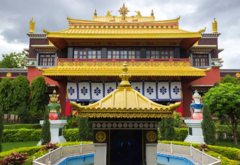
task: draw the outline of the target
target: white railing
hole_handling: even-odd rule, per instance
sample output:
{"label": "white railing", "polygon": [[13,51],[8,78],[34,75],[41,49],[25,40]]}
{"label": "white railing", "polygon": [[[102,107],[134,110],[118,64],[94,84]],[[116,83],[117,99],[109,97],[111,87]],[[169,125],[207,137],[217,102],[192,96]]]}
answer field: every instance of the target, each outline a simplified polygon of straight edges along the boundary
{"label": "white railing", "polygon": [[50,165],[57,160],[62,157],[78,155],[82,154],[93,153],[94,151],[94,145],[92,144],[83,144],[81,143],[80,145],[68,146],[62,146],[56,149],[57,150],[50,151],[45,155],[42,156],[38,158],[33,160],[33,165]]}
{"label": "white railing", "polygon": [[159,143],[158,142],[157,151],[159,153],[176,155],[185,156],[191,157],[204,165],[221,165],[221,162],[220,157],[217,159],[211,156],[203,152],[205,151],[200,151],[191,146],[173,145],[171,141],[171,144]]}

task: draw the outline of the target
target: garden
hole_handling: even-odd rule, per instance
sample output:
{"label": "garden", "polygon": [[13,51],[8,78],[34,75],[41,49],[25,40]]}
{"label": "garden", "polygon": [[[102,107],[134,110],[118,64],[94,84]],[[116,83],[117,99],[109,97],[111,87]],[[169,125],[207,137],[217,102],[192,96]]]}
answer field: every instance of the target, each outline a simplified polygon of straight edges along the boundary
{"label": "garden", "polygon": [[[53,150],[62,145],[50,143],[49,126],[47,123],[41,127],[39,120],[45,119],[47,122],[48,116],[45,105],[49,101],[46,94],[47,86],[43,77],[38,77],[33,80],[31,84],[26,77],[20,75],[16,79],[12,80],[5,78],[1,81],[0,86],[0,159],[1,164],[32,164],[33,159],[40,157],[45,154],[51,149]],[[240,139],[240,130],[239,123],[240,115],[239,111],[240,103],[240,89],[239,81],[229,75],[221,80],[221,84],[216,83],[214,87],[207,92],[203,97],[204,109],[202,126],[205,144],[192,144],[194,148],[206,151],[204,152],[218,159],[220,157],[223,165],[239,164],[240,148],[238,142]],[[163,119],[159,122],[158,137],[159,143],[171,143],[178,145],[190,146],[191,143],[183,142],[188,134],[188,128],[184,123],[179,113],[174,112],[174,118],[169,118]],[[62,144],[63,146],[78,145],[82,142],[83,144],[92,143],[93,139],[92,123],[86,118],[79,119],[74,115],[61,118],[68,120],[63,130],[63,135],[68,142]],[[19,116],[20,122],[3,122],[3,114],[15,114]],[[36,146],[41,139],[43,141],[42,146]],[[219,118],[217,120],[212,120],[212,114]]]}

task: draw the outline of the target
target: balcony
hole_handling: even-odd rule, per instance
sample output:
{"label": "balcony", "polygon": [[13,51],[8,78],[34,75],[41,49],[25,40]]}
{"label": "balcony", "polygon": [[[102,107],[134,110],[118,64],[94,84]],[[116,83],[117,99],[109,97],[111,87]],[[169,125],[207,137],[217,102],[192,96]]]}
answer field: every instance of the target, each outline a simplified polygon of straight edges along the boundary
{"label": "balcony", "polygon": [[114,59],[116,58],[108,59],[102,59],[104,58],[99,59],[95,58],[93,59],[65,58],[58,58],[57,61],[57,66],[60,67],[74,67],[72,66],[79,67],[122,67],[124,61],[125,62],[126,61],[128,65],[128,67],[172,67],[170,66],[177,67],[187,67],[191,66],[191,62],[190,58],[156,58],[158,59],[152,58],[140,58],[134,59],[136,58],[128,59]]}

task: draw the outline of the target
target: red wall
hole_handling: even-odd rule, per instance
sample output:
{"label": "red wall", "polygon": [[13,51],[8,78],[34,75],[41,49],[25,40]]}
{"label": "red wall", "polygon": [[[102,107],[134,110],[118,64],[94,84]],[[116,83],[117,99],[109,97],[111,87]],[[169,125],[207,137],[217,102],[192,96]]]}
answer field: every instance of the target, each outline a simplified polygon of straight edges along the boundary
{"label": "red wall", "polygon": [[208,72],[206,72],[206,76],[197,80],[196,80],[192,82],[191,81],[191,85],[215,85],[213,84],[217,81],[220,82],[220,69],[218,68],[213,68]]}
{"label": "red wall", "polygon": [[[29,67],[28,70],[27,77],[29,80],[31,84],[32,80],[38,76],[42,76],[42,71],[40,71],[36,68],[35,67],[33,68]],[[48,83],[51,85],[58,85],[58,82],[52,80],[46,77],[44,77],[47,84]]]}

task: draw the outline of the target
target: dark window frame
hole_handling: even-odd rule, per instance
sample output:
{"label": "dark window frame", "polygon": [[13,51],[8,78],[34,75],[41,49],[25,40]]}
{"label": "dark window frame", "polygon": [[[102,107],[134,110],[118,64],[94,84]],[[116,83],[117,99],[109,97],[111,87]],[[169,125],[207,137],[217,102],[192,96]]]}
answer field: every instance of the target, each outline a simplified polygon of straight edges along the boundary
{"label": "dark window frame", "polygon": [[132,48],[110,48],[107,52],[107,58],[109,59],[113,58],[120,59],[124,59],[141,58],[141,53],[140,49]]}
{"label": "dark window frame", "polygon": [[147,48],[146,53],[146,58],[171,58],[169,57],[173,58],[175,57],[174,50],[174,48]]}
{"label": "dark window frame", "polygon": [[82,48],[76,47],[75,49],[74,47],[73,56],[74,58],[85,59],[91,59],[96,58],[100,59],[102,57],[102,53],[101,48]]}
{"label": "dark window frame", "polygon": [[193,66],[209,66],[209,54],[194,54],[192,55],[193,61]]}
{"label": "dark window frame", "polygon": [[56,56],[55,53],[50,53],[48,54],[39,54],[39,60],[38,65],[41,66],[55,66],[55,60]]}

